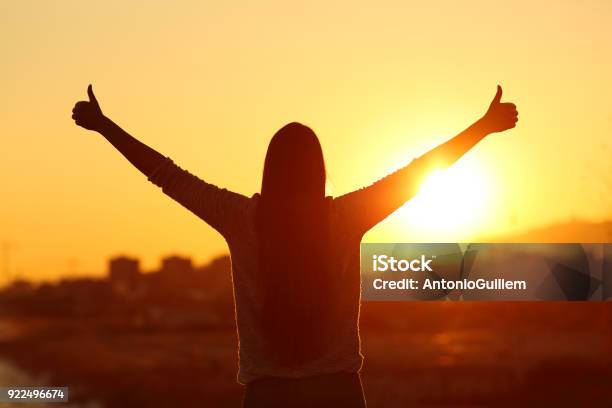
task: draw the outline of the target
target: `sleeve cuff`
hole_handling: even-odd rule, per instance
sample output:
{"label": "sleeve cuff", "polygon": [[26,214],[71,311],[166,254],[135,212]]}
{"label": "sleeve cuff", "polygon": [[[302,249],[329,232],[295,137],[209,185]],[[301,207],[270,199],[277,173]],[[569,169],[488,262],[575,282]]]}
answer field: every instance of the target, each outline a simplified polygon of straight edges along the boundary
{"label": "sleeve cuff", "polygon": [[151,173],[148,177],[148,180],[157,186],[162,187],[165,183],[166,180],[176,166],[172,160],[167,156],[164,161],[157,166]]}

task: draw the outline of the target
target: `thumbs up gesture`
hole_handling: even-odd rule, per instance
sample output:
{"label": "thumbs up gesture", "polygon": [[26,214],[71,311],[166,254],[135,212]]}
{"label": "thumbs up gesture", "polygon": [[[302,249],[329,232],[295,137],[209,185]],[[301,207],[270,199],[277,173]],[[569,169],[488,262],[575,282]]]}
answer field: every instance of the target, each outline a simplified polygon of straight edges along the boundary
{"label": "thumbs up gesture", "polygon": [[491,103],[487,111],[481,120],[487,133],[501,132],[515,127],[518,120],[518,114],[515,103],[501,103],[502,89],[498,84],[496,94]]}
{"label": "thumbs up gesture", "polygon": [[72,111],[73,112],[72,117],[77,125],[89,130],[99,130],[103,122],[104,116],[92,89],[92,85],[90,84],[87,89],[89,101],[80,101],[76,103]]}

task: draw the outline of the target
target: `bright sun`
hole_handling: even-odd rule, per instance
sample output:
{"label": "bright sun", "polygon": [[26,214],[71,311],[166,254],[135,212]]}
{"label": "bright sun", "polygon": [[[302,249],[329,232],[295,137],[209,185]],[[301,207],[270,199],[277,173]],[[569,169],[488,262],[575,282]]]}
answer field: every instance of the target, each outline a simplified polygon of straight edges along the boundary
{"label": "bright sun", "polygon": [[494,196],[494,186],[478,163],[473,160],[457,162],[451,169],[433,171],[424,181],[417,196],[403,206],[398,215],[401,221],[402,227],[416,234],[422,240],[428,239],[434,241],[454,241],[467,239],[482,231],[485,227]]}

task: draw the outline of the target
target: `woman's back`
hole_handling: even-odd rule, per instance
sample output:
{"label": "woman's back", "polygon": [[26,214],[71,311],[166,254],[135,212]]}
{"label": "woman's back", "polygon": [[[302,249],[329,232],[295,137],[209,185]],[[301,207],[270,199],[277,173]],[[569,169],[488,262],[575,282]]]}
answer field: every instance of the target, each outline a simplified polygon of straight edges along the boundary
{"label": "woman's back", "polygon": [[[239,382],[247,383],[259,378],[268,377],[304,377],[320,374],[340,372],[359,372],[363,359],[360,350],[358,323],[360,298],[359,243],[361,237],[342,222],[341,211],[330,197],[329,240],[329,256],[325,270],[330,272],[318,285],[327,285],[327,288],[321,288],[321,293],[329,293],[329,287],[336,289],[326,302],[330,310],[318,318],[325,321],[332,331],[324,338],[330,342],[323,347],[321,354],[300,365],[293,366],[280,363],[268,346],[271,340],[267,331],[263,329],[266,317],[263,308],[267,288],[262,279],[262,273],[259,269],[257,236],[255,222],[260,196],[256,194],[247,202],[242,221],[237,218],[234,222],[240,222],[242,227],[235,236],[228,239],[232,262],[232,274],[236,307],[236,317],[240,346],[240,363],[238,377]],[[322,333],[312,333],[316,336]]]}
{"label": "woman's back", "polygon": [[[148,176],[150,181],[162,188],[164,192],[208,223],[224,236],[230,249],[238,334],[240,363],[238,377],[239,382],[245,384],[262,377],[285,377],[294,378],[334,372],[358,372],[364,359],[360,351],[358,324],[360,301],[360,242],[364,233],[403,203],[403,195],[412,193],[412,187],[397,187],[414,185],[411,180],[423,171],[423,163],[418,160],[367,187],[336,198],[325,197],[329,214],[328,254],[326,267],[327,275],[321,284],[332,286],[334,291],[320,290],[332,294],[330,299],[326,299],[330,309],[330,315],[319,316],[321,320],[328,320],[328,327],[332,328],[329,338],[329,344],[320,355],[300,365],[289,366],[279,362],[275,352],[268,347],[271,339],[263,329],[266,317],[262,310],[267,289],[259,267],[258,236],[256,224],[258,208],[261,204],[262,196],[257,193],[250,198],[215,186],[204,181],[175,165],[170,159],[166,160]],[[382,204],[375,205],[381,195],[387,198]],[[317,336],[322,333],[312,333]]]}
{"label": "woman's back", "polygon": [[330,343],[322,355],[303,365],[291,367],[277,362],[267,346],[269,340],[263,326],[265,316],[262,312],[266,290],[258,262],[258,237],[256,225],[257,213],[262,197],[257,193],[250,198],[205,183],[168,160],[149,177],[152,182],[161,187],[165,193],[175,198],[199,216],[204,216],[225,238],[230,249],[240,357],[238,379],[243,384],[265,377],[304,377],[318,374],[344,371],[356,372],[360,369],[363,359],[360,350],[358,322],[360,298],[359,246],[363,232],[353,220],[360,219],[351,215],[350,200],[325,198],[329,211],[329,239],[328,276],[320,285],[330,285],[337,290],[328,303],[335,312],[325,317],[333,320],[328,323],[333,329],[330,337]]}

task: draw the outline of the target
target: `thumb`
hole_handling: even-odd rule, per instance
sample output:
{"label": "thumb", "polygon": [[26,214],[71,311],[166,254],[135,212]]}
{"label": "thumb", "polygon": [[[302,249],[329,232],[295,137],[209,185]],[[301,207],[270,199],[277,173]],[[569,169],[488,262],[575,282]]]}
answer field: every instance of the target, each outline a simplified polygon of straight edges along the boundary
{"label": "thumb", "polygon": [[497,85],[497,91],[491,103],[491,105],[495,104],[499,104],[501,100],[502,94],[502,89],[500,85]]}
{"label": "thumb", "polygon": [[91,83],[88,87],[87,89],[87,93],[89,98],[89,101],[94,103],[97,104],[98,104],[98,102],[94,94]]}

